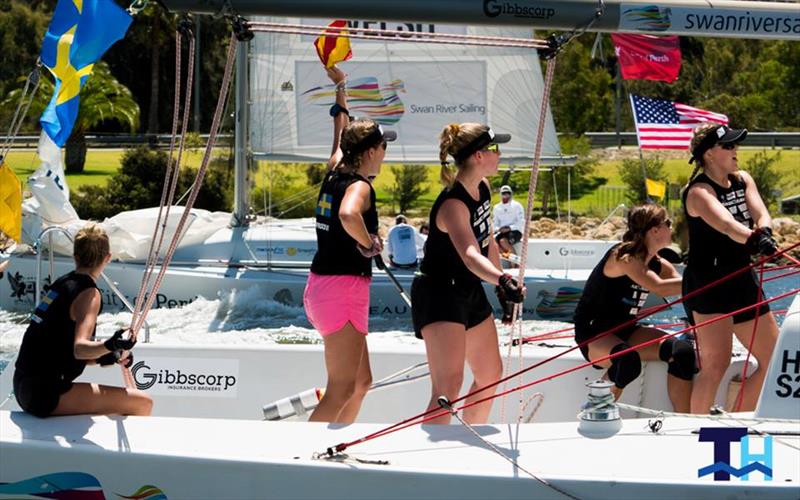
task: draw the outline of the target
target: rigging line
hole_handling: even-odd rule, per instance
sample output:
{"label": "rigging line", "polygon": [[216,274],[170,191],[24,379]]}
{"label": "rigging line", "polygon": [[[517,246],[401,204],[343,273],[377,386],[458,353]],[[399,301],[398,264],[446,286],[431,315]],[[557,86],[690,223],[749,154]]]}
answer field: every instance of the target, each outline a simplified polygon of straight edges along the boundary
{"label": "rigging line", "polygon": [[372,35],[372,39],[385,39],[387,35],[398,38],[398,41],[405,41],[411,38],[432,38],[467,41],[488,41],[518,43],[530,43],[547,44],[546,40],[509,37],[500,37],[484,35],[476,35],[448,33],[413,32],[412,36],[403,36],[403,32],[396,30],[374,28],[342,27],[267,22],[261,21],[253,21],[250,26],[269,28],[313,30],[316,36],[325,35],[331,35],[345,37],[350,36],[351,32],[356,33],[377,33],[385,36]]}
{"label": "rigging line", "polygon": [[[690,326],[682,330],[659,337],[593,361],[584,363],[549,376],[543,377],[505,392],[509,393],[515,392],[565,375],[590,366],[594,363],[606,361],[672,337],[676,336],[694,328]],[[430,415],[435,409],[407,420],[402,425],[396,424],[349,443],[342,443],[328,449],[328,453],[343,451],[349,447],[391,433],[438,418],[447,414],[446,410]],[[702,322],[697,325],[701,327],[741,313],[760,305],[779,300],[799,292],[799,288],[772,298]],[[498,393],[460,406],[455,410],[460,411],[465,409],[505,395],[504,393]],[[464,396],[452,402],[462,401]],[[422,420],[418,420],[423,416],[426,416]],[[551,358],[555,359],[558,355]]]}
{"label": "rigging line", "polygon": [[[385,428],[353,442],[340,444],[333,448],[329,448],[329,452],[342,451],[352,444],[363,442],[383,433],[393,432],[394,429],[401,429],[421,422],[416,422],[423,417],[428,417],[423,422],[446,414],[441,412],[433,416],[429,416],[437,410],[431,409]],[[715,281],[686,294],[682,298],[658,307],[662,310],[728,280],[768,260],[800,246],[800,241],[769,257],[765,257],[754,263],[733,272]],[[582,342],[562,352],[526,368],[523,372],[526,372],[543,365],[594,341],[635,323],[644,317],[640,315],[610,329],[587,341]],[[513,374],[491,384],[477,389],[453,401],[455,403],[463,400],[486,389],[496,386],[518,375]],[[732,313],[715,318],[705,323],[710,323],[752,308],[754,306],[748,306]],[[783,298],[799,291],[800,289],[766,300],[765,304]],[[669,336],[673,336],[694,329],[698,325],[690,326]],[[498,397],[497,393],[492,397]],[[621,351],[617,354],[628,351]]]}
{"label": "rigging line", "polygon": [[[530,43],[526,40],[518,43],[504,42],[464,41],[458,40],[446,40],[414,38],[396,40],[397,42],[414,43],[424,43],[461,46],[468,45],[483,47],[513,47],[533,49],[543,49],[547,47],[546,44]],[[255,25],[251,28],[255,32],[267,32],[300,35],[318,36],[320,32],[307,29],[290,29],[272,28]],[[362,40],[381,40],[381,37],[352,34],[338,34],[339,37]]]}
{"label": "rigging line", "polygon": [[215,144],[222,116],[222,113],[231,83],[237,40],[237,33],[233,33],[229,45],[223,79],[208,141],[203,159],[196,176],[195,186],[187,201],[186,205],[171,242],[168,248],[151,293],[147,297],[146,303],[138,323],[132,326],[133,334],[136,335],[152,305],[172,257],[176,249],[190,212],[199,192],[199,188],[205,175],[208,164]]}
{"label": "rigging line", "polygon": [[[11,121],[7,135],[0,150],[0,161],[5,158],[12,146],[13,139],[17,136],[20,128],[25,118],[39,87],[41,79],[40,68],[42,64],[38,58],[36,64],[27,77],[17,106]],[[26,95],[28,94],[28,89],[33,81],[34,87],[30,93],[30,97],[26,105],[24,104]]]}
{"label": "rigging line", "polygon": [[180,118],[181,68],[182,40],[184,31],[189,35],[190,43],[187,83],[187,106],[190,98],[194,58],[194,37],[182,20],[176,32],[175,42],[176,58],[173,121],[168,156],[168,160],[157,219],[155,223],[152,237],[140,288],[135,302],[136,306],[133,312],[132,323],[137,323],[137,316],[141,313],[140,309],[162,247],[171,204],[177,184],[180,165],[180,155],[185,144],[186,128],[188,121],[188,107],[184,106],[184,117],[177,163],[173,155],[178,125]]}
{"label": "rigging line", "polygon": [[465,421],[452,406],[448,400],[444,397],[440,397],[438,401],[440,406],[455,417],[461,424],[465,428],[472,433],[475,437],[492,451],[510,463],[513,467],[522,471],[535,480],[544,486],[549,488],[573,500],[578,500],[578,498],[567,492],[555,486],[545,479],[540,477],[519,464],[517,460],[514,460],[504,453],[495,445],[484,438],[473,428],[471,424]]}
{"label": "rigging line", "polygon": [[793,271],[778,275],[768,278],[764,279],[764,283],[784,278],[795,275],[799,273],[800,273],[800,270],[796,270],[794,271]]}

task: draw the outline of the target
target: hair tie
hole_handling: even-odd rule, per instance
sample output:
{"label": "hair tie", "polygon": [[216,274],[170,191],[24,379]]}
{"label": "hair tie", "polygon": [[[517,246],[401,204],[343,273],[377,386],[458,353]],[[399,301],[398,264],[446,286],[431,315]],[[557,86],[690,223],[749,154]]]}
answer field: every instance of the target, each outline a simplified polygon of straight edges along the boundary
{"label": "hair tie", "polygon": [[442,167],[447,167],[451,164],[447,161],[442,161],[440,162]]}

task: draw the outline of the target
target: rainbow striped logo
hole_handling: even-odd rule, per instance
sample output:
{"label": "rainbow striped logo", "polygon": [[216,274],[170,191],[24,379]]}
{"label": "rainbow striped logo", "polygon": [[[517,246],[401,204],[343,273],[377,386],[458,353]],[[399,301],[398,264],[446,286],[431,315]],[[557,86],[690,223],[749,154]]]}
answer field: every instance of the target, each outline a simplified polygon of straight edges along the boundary
{"label": "rainbow striped logo", "polygon": [[623,13],[624,22],[630,23],[630,26],[641,31],[648,31],[659,32],[668,30],[671,26],[671,8],[662,8],[656,5],[650,5],[639,8],[626,9]]}
{"label": "rainbow striped logo", "polygon": [[[396,124],[401,119],[405,112],[405,107],[398,94],[405,91],[404,81],[397,79],[381,87],[377,78],[371,76],[348,80],[347,86],[347,103],[351,116],[369,118],[382,125],[387,126]],[[335,101],[335,85],[327,85],[307,90],[302,94],[310,104],[323,107],[331,107]]]}

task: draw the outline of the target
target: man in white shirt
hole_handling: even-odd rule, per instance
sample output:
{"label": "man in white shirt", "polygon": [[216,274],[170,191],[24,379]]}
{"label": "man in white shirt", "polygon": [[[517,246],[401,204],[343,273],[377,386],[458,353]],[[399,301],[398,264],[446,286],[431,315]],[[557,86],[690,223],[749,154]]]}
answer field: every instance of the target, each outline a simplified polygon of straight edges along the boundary
{"label": "man in white shirt", "polygon": [[408,224],[405,216],[401,214],[396,216],[396,225],[389,230],[387,240],[387,248],[391,266],[399,268],[417,268],[417,245],[421,238],[414,228]]}
{"label": "man in white shirt", "polygon": [[500,188],[501,202],[494,206],[493,213],[493,224],[495,231],[495,238],[500,248],[501,253],[506,254],[515,254],[513,245],[521,240],[525,221],[524,209],[521,204],[512,199],[512,188],[508,185],[504,185]]}

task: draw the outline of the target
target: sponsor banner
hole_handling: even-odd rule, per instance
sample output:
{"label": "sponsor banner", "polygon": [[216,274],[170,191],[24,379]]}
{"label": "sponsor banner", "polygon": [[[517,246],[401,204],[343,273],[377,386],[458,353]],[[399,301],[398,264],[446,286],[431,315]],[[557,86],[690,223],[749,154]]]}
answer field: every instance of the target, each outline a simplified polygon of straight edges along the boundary
{"label": "sponsor banner", "polygon": [[[415,145],[432,146],[444,126],[452,122],[486,122],[486,68],[484,63],[479,61],[457,62],[423,62],[363,63],[348,77],[348,103],[351,116],[370,118],[386,126],[397,130],[403,145]],[[299,146],[309,146],[330,142],[331,121],[319,119],[334,102],[334,87],[319,69],[319,62],[297,61],[296,66],[296,81],[303,82],[297,93],[297,128],[303,132],[298,138]]]}
{"label": "sponsor banner", "polygon": [[688,36],[704,34],[774,38],[793,38],[800,39],[800,12],[789,13],[764,9],[716,8],[681,7],[666,4],[621,3],[619,29],[625,31],[636,31],[654,34],[663,33],[679,34]]}
{"label": "sponsor banner", "polygon": [[155,357],[146,357],[135,362],[131,370],[137,388],[145,391],[152,395],[163,396],[236,398],[237,394],[237,387],[239,375],[239,361],[234,359],[190,358]]}
{"label": "sponsor banner", "polygon": [[[380,21],[364,20],[347,20],[347,26],[351,28],[358,28],[397,31],[397,37],[406,38],[411,38],[424,33],[467,34],[466,26],[435,24],[431,23]],[[312,18],[301,18],[300,24],[312,26],[322,26],[328,23],[324,20]],[[368,44],[383,43],[382,40],[373,40],[359,39],[358,44]],[[309,35],[302,35],[301,40],[305,43],[313,43],[316,37]],[[391,40],[394,36],[382,33],[380,34],[388,40]],[[366,32],[366,34],[378,35],[378,32]],[[358,32],[358,34],[365,34],[364,32]]]}

